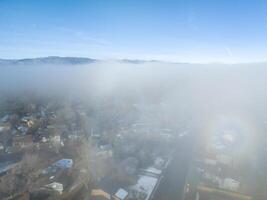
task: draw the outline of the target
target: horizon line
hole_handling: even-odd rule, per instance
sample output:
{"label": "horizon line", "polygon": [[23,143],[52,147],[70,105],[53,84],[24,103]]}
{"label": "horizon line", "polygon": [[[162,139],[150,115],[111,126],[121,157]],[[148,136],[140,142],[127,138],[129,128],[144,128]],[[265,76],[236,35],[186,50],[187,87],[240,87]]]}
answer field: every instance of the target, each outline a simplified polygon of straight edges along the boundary
{"label": "horizon line", "polygon": [[0,60],[12,61],[19,60],[35,59],[54,58],[72,58],[89,59],[97,61],[126,61],[145,62],[154,62],[176,64],[201,64],[199,65],[205,64],[209,65],[210,64],[226,65],[249,64],[263,64],[267,63],[267,61],[258,61],[238,62],[225,62],[221,61],[201,62],[197,62],[179,61],[175,61],[155,59],[148,59],[128,58],[106,58],[101,59],[88,57],[80,56],[58,56],[52,55],[54,56],[49,55],[51,56],[30,57],[16,58],[1,58],[0,56]]}

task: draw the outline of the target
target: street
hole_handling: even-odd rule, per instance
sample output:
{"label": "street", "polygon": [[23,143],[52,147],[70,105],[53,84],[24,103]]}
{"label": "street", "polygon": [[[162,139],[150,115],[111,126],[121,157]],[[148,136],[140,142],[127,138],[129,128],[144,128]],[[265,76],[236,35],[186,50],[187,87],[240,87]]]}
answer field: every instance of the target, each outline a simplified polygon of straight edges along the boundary
{"label": "street", "polygon": [[163,177],[152,199],[155,200],[182,200],[183,198],[183,192],[189,167],[190,166],[190,162],[192,158],[192,152],[193,148],[194,140],[192,135],[187,135],[182,138],[178,138],[176,144],[177,142],[176,148],[174,151],[173,158],[171,162],[168,166],[163,175]]}

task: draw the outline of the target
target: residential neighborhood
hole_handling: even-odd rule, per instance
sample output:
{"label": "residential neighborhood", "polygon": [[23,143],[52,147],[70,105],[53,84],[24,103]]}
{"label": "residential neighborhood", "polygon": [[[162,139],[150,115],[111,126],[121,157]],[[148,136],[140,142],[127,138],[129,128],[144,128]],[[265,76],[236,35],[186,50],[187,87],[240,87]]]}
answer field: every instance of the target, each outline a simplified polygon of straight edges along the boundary
{"label": "residential neighborhood", "polygon": [[[171,160],[174,147],[173,146],[174,131],[170,124],[160,122],[164,113],[163,105],[152,106],[146,111],[144,105],[127,105],[129,109],[124,111],[126,105],[121,105],[114,102],[110,105],[100,104],[95,110],[82,103],[73,105],[69,102],[60,106],[54,98],[41,103],[37,101],[32,103],[31,99],[27,99],[30,103],[24,101],[19,105],[9,105],[9,110],[2,111],[0,128],[1,134],[0,142],[1,146],[1,160],[0,193],[1,199],[45,199],[49,198],[64,199],[77,199],[77,195],[81,199],[133,199],[151,200],[161,181],[163,174]],[[106,118],[106,115],[116,115],[111,118]]]}

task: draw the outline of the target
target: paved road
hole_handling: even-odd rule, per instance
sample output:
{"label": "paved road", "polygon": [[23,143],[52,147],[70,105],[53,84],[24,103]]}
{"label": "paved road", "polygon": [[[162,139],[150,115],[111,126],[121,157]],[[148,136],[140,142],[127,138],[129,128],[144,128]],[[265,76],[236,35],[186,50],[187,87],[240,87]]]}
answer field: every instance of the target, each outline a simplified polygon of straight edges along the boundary
{"label": "paved road", "polygon": [[164,176],[153,198],[153,200],[182,200],[183,198],[183,190],[185,183],[187,174],[192,156],[192,151],[194,142],[192,136],[186,135],[181,139],[177,139],[177,144],[174,153],[172,162],[170,163],[163,176]]}

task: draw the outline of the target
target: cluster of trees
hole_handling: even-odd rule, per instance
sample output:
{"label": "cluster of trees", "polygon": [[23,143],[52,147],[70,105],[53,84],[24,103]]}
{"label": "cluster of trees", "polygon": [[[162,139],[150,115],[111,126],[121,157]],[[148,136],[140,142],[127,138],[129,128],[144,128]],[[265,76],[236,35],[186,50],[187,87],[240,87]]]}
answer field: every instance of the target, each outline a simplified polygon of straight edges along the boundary
{"label": "cluster of trees", "polygon": [[17,194],[27,191],[28,191],[35,185],[34,181],[36,177],[35,177],[33,172],[35,172],[38,168],[40,164],[40,158],[36,153],[32,152],[28,152],[26,153],[25,153],[21,161],[5,175],[0,179],[0,197],[7,197],[11,195],[14,196]]}

